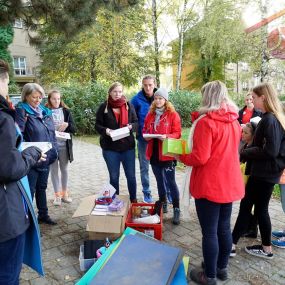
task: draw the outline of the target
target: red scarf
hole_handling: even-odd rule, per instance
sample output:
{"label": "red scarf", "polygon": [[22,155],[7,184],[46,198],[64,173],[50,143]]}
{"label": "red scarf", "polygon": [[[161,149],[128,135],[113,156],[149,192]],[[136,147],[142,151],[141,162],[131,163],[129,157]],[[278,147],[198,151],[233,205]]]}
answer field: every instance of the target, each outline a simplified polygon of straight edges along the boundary
{"label": "red scarf", "polygon": [[119,120],[120,128],[125,126],[128,125],[128,109],[127,100],[125,96],[123,96],[119,99],[115,100],[113,100],[111,96],[108,96],[108,105],[112,108],[120,108],[120,115]]}

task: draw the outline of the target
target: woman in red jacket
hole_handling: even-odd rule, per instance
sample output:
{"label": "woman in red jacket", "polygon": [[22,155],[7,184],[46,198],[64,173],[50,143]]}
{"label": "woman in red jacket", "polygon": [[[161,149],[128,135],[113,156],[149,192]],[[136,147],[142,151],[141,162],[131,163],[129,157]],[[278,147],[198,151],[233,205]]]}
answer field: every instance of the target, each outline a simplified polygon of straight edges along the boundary
{"label": "woman in red jacket", "polygon": [[190,191],[195,200],[196,209],[198,217],[202,230],[202,247],[204,260],[203,264],[204,270],[193,269],[190,274],[191,279],[195,281],[199,284],[216,284],[216,277],[222,280],[227,280],[227,266],[232,244],[232,240],[230,223],[232,208],[232,202],[241,199],[244,194],[244,185],[240,169],[238,150],[241,134],[241,128],[237,120],[238,116],[238,109],[234,103],[229,99],[226,86],[221,81],[215,81],[205,84],[202,88],[202,106],[199,111],[200,116],[194,123],[190,132],[189,139],[189,144],[193,151],[189,154],[179,156],[180,160],[185,164],[192,167],[190,179]]}
{"label": "woman in red jacket", "polygon": [[162,204],[164,213],[167,213],[166,184],[170,190],[173,206],[173,224],[180,224],[179,191],[175,179],[175,171],[176,161],[173,157],[162,155],[162,141],[168,138],[181,138],[181,120],[173,105],[168,100],[168,94],[167,90],[163,88],[159,88],[154,94],[154,100],[146,117],[144,123],[143,134],[158,134],[163,135],[159,138],[154,138],[149,140],[146,151],[146,157],[150,162],[154,174],[156,178],[159,198]]}

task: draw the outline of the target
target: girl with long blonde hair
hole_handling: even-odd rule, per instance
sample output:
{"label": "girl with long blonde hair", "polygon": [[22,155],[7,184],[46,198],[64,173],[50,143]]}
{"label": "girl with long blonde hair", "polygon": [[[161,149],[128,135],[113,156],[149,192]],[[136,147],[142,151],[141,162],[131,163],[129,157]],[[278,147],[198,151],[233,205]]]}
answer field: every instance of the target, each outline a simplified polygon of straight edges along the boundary
{"label": "girl with long blonde hair", "polygon": [[269,203],[275,184],[278,184],[283,170],[285,167],[285,117],[281,103],[273,86],[269,83],[263,83],[253,88],[252,93],[254,107],[258,109],[263,113],[262,118],[256,129],[253,141],[252,146],[243,150],[240,155],[242,160],[249,161],[250,165],[249,175],[249,179],[246,185],[246,191],[245,196],[241,201],[239,214],[233,232],[233,250],[235,250],[235,246],[241,236],[247,227],[252,206],[254,204],[260,230],[261,238],[261,244],[245,247],[245,251],[250,254],[255,256],[269,259],[273,258],[271,243],[271,222],[268,210]]}

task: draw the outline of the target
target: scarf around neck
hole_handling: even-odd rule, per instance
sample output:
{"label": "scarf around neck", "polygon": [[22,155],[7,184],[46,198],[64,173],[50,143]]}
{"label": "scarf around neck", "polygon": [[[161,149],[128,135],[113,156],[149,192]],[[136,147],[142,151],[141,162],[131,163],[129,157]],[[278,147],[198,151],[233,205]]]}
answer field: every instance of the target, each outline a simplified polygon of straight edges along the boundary
{"label": "scarf around neck", "polygon": [[120,128],[127,126],[129,122],[128,121],[128,109],[127,100],[125,96],[123,96],[119,99],[117,100],[113,100],[111,96],[108,96],[107,105],[108,105],[113,109],[119,108],[120,110],[119,122]]}
{"label": "scarf around neck", "polygon": [[165,111],[165,107],[161,107],[163,108],[156,108],[155,111],[156,116],[155,117],[154,126],[155,131],[156,129],[159,124],[160,118]]}

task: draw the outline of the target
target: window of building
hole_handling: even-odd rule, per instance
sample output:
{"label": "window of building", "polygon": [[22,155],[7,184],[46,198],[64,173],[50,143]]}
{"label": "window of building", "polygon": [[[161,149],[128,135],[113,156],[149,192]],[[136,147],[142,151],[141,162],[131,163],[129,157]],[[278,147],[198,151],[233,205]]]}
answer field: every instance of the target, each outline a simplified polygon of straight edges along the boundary
{"label": "window of building", "polygon": [[14,28],[23,28],[23,21],[20,19],[16,19],[14,23]]}
{"label": "window of building", "polygon": [[242,82],[242,89],[244,90],[248,90],[248,82]]}
{"label": "window of building", "polygon": [[14,71],[15,75],[26,75],[26,58],[24,57],[15,57],[13,58],[14,60]]}

